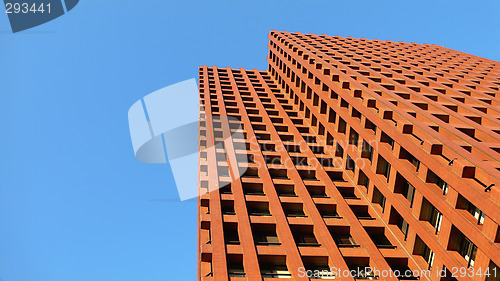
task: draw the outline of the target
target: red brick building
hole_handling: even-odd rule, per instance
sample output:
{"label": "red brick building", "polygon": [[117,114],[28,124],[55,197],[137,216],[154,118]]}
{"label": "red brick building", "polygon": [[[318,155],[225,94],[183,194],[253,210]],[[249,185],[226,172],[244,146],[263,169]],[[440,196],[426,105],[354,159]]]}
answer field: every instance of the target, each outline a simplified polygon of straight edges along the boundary
{"label": "red brick building", "polygon": [[[435,45],[335,37],[271,31],[267,71],[222,68],[202,66],[199,71],[200,102],[200,147],[205,148],[231,136],[231,122],[213,117],[225,115],[239,119],[244,130],[244,139],[226,139],[223,147],[200,153],[200,188],[202,192],[212,191],[199,197],[199,280],[272,280],[276,278],[288,278],[292,280],[331,279],[334,272],[337,280],[371,279],[396,280],[500,280],[500,63]],[[238,159],[249,160],[249,167],[241,179],[227,168],[238,163]],[[369,266],[374,272],[351,272]],[[243,144],[246,149],[235,149],[234,143]]]}

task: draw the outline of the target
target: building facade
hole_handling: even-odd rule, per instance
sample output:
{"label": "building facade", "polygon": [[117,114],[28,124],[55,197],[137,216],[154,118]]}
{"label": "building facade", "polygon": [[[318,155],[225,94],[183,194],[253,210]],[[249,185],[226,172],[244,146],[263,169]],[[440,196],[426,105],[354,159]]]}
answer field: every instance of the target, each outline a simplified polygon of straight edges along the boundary
{"label": "building facade", "polygon": [[[393,280],[500,280],[500,63],[435,45],[335,37],[272,31],[269,35],[268,69],[264,71],[202,66],[199,70],[200,104],[200,148],[205,149],[200,155],[199,240],[199,280],[269,280],[287,278],[291,280],[327,279],[344,280],[366,279]],[[249,164],[241,177],[230,168],[239,165],[240,158]],[[230,138],[236,124],[243,128],[243,138]],[[205,150],[216,143],[224,145]]]}

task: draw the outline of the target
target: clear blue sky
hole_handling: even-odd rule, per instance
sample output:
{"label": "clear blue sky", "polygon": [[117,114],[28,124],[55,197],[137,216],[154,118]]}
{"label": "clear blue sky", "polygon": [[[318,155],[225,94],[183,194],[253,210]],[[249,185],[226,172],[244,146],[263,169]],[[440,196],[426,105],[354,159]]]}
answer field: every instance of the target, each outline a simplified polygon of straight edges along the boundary
{"label": "clear blue sky", "polygon": [[422,43],[434,43],[500,61],[500,1],[484,1],[238,1],[80,0],[80,4],[68,14],[49,23],[19,34],[11,34],[6,15],[0,13],[0,80],[2,103],[0,113],[0,143],[2,150],[0,162],[0,281],[127,281],[196,280],[196,201],[176,202],[177,195],[168,166],[139,163],[134,157],[128,132],[127,111],[132,104],[143,96],[170,84],[195,77],[199,64],[266,69],[267,35],[271,29]]}

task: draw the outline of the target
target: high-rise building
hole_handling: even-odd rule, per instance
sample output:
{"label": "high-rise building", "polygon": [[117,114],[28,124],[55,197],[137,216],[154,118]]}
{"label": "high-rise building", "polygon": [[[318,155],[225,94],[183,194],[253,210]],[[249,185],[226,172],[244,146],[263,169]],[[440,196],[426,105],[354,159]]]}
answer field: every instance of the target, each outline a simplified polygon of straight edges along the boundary
{"label": "high-rise building", "polygon": [[[401,280],[500,280],[500,63],[435,45],[335,37],[271,31],[267,71],[210,67],[204,66],[199,68],[200,106],[200,146],[204,148],[226,139],[223,146],[200,154],[200,189],[212,191],[199,197],[199,280],[273,280],[278,277],[296,280],[323,279],[349,280],[362,279]],[[233,123],[217,116],[231,116],[241,121],[245,138],[235,139],[229,137]],[[240,178],[227,167],[237,165],[238,158],[249,161],[248,168]],[[244,149],[235,149],[234,143],[243,144]]]}

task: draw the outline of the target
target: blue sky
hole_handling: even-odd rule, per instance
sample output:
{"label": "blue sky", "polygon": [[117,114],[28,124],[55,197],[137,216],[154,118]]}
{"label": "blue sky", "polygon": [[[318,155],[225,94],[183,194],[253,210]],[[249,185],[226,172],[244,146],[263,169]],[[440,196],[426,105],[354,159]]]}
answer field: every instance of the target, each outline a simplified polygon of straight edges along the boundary
{"label": "blue sky", "polygon": [[140,1],[96,0],[80,0],[80,4],[66,15],[46,24],[24,32],[12,34],[5,14],[0,16],[0,80],[2,102],[0,120],[2,156],[0,162],[0,281],[81,281],[194,280],[196,275],[196,201],[179,202],[168,165],[143,164],[134,158],[128,130],[127,111],[132,104],[143,96],[173,83],[196,77],[198,65],[210,65],[266,69],[267,35],[271,29],[422,43],[434,43],[500,61],[500,2],[494,1],[443,1],[317,1],[177,1],[144,0]]}

